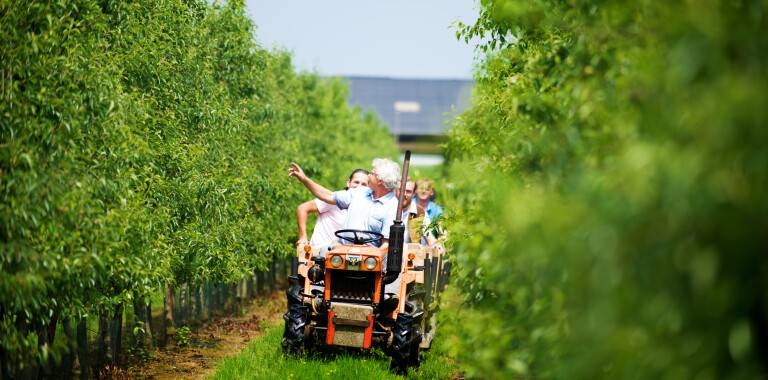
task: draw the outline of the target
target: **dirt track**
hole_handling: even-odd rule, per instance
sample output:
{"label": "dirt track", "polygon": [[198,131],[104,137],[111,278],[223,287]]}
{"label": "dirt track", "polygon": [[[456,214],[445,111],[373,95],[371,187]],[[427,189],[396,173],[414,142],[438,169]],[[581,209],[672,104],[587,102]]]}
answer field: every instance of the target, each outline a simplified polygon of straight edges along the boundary
{"label": "dirt track", "polygon": [[237,354],[253,339],[262,335],[264,325],[277,323],[281,318],[285,303],[283,292],[277,290],[269,296],[257,299],[251,304],[246,307],[243,316],[218,318],[193,332],[188,347],[180,347],[170,344],[163,349],[154,351],[151,359],[147,362],[129,367],[126,372],[119,374],[115,373],[110,375],[117,378],[158,379],[156,380],[175,379],[202,379],[207,375],[213,372],[217,363],[224,358]]}

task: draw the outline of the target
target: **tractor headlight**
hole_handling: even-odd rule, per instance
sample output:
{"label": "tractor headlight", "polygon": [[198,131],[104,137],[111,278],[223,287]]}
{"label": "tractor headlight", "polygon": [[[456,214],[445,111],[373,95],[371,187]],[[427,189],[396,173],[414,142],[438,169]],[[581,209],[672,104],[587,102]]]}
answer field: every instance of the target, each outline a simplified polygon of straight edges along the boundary
{"label": "tractor headlight", "polygon": [[364,263],[365,267],[369,270],[373,270],[377,266],[377,262],[376,258],[372,257],[369,257],[365,259]]}
{"label": "tractor headlight", "polygon": [[330,260],[331,265],[336,268],[340,267],[343,263],[343,260],[341,256],[337,255],[333,255]]}

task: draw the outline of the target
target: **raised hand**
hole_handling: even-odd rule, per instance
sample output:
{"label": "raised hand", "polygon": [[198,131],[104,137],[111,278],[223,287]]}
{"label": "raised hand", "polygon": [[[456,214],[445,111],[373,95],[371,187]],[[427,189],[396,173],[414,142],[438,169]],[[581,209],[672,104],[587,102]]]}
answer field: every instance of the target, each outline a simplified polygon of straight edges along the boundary
{"label": "raised hand", "polygon": [[324,187],[316,183],[306,175],[299,165],[292,162],[288,170],[288,175],[294,177],[302,183],[311,193],[324,202],[331,204],[336,204],[336,202],[332,196],[332,192]]}
{"label": "raised hand", "polygon": [[299,165],[295,163],[291,163],[291,164],[288,170],[288,175],[294,177],[300,181],[303,182],[307,179],[306,175]]}

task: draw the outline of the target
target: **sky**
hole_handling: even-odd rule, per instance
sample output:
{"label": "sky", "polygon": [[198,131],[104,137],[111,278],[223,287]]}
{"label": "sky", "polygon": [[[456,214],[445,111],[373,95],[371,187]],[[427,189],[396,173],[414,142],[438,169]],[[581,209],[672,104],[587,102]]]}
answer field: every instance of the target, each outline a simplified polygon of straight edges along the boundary
{"label": "sky", "polygon": [[293,52],[294,63],[300,70],[315,71],[324,76],[377,76],[401,78],[420,78],[471,79],[475,54],[474,47],[456,39],[455,28],[450,25],[457,20],[471,24],[477,19],[478,5],[475,0],[313,0],[246,0],[247,12],[256,24],[256,39],[263,47],[284,49]]}

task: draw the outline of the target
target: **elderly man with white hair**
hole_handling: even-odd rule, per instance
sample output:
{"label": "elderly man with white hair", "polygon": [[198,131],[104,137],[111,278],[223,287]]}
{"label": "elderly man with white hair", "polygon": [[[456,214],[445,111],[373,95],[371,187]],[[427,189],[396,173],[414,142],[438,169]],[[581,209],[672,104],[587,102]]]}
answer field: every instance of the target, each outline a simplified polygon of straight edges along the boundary
{"label": "elderly man with white hair", "polygon": [[314,195],[319,199],[327,203],[336,205],[341,209],[348,209],[347,218],[343,228],[381,233],[384,238],[380,241],[376,241],[369,244],[386,248],[388,246],[389,230],[394,221],[397,208],[397,199],[394,193],[400,179],[400,166],[390,159],[377,158],[372,161],[373,168],[369,175],[369,187],[361,187],[333,192],[311,180],[295,162],[291,164],[288,174],[298,180]]}

